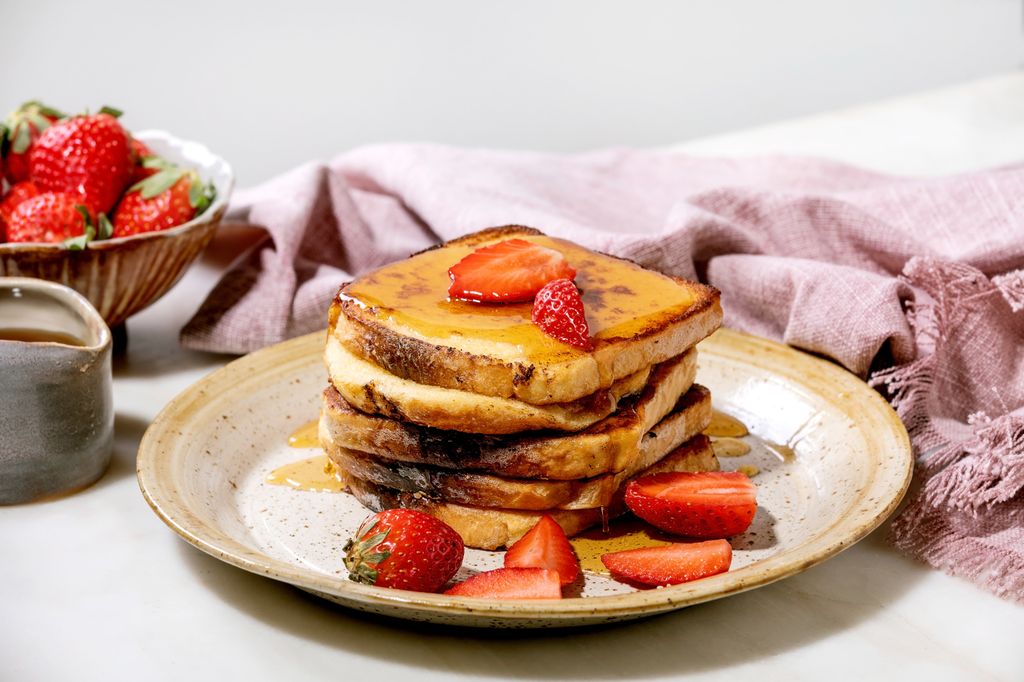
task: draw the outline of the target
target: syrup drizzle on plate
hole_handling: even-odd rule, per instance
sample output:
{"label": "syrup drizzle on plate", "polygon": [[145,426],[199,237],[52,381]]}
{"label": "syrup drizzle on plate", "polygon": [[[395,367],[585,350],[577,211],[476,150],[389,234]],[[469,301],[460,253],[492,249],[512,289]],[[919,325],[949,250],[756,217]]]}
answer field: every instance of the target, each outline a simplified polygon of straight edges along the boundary
{"label": "syrup drizzle on plate", "polygon": [[319,420],[315,419],[305,424],[304,424],[290,434],[287,440],[289,446],[295,448],[314,448],[319,447],[318,428],[319,424]]}
{"label": "syrup drizzle on plate", "polygon": [[[298,490],[320,492],[342,492],[345,488],[334,465],[324,453],[286,464],[273,470],[263,479],[269,484],[286,486]],[[293,448],[319,448],[318,429],[319,420],[313,420],[301,426],[288,436],[288,445]]]}
{"label": "syrup drizzle on plate", "polygon": [[[601,561],[601,555],[619,551],[670,544],[682,540],[664,534],[639,519],[631,517],[610,521],[606,509],[601,508],[601,525],[569,539],[584,571],[604,575],[610,574]],[[286,486],[296,490],[337,493],[345,490],[337,469],[325,454],[321,453],[275,468],[264,480],[269,484]],[[743,457],[752,451],[752,445],[743,439],[750,434],[746,425],[738,419],[716,409],[704,434],[710,436],[716,456],[723,458]],[[291,448],[305,449],[319,448],[318,430],[319,420],[312,420],[296,429],[286,440]],[[784,462],[792,461],[796,454],[792,446],[759,439],[764,448]],[[760,473],[760,467],[747,463],[741,463],[733,468],[751,477]]]}
{"label": "syrup drizzle on plate", "polygon": [[750,445],[746,442],[737,438],[727,437],[714,437],[712,440],[712,446],[715,454],[718,458],[733,457],[738,457],[748,454],[752,449]]}
{"label": "syrup drizzle on plate", "polygon": [[666,545],[680,541],[660,533],[653,527],[634,517],[630,517],[613,521],[605,531],[595,527],[570,539],[570,543],[573,547],[580,562],[581,569],[588,572],[606,575],[611,574],[601,561],[601,555],[609,553],[647,547]]}
{"label": "syrup drizzle on plate", "polygon": [[267,483],[286,486],[298,490],[318,492],[341,492],[345,490],[345,484],[341,481],[337,470],[326,455],[319,455],[290,463],[273,470],[265,479]]}
{"label": "syrup drizzle on plate", "polygon": [[738,419],[728,414],[714,408],[712,413],[712,417],[710,422],[704,430],[704,434],[713,437],[721,437],[740,438],[748,435],[749,431],[746,425]]}

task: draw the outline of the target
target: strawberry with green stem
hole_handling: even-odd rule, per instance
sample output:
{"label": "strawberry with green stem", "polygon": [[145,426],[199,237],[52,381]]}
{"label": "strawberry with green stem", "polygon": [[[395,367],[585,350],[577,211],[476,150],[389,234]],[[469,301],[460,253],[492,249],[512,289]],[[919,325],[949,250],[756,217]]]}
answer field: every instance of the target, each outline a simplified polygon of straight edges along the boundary
{"label": "strawberry with green stem", "polygon": [[74,250],[83,249],[92,239],[109,237],[111,227],[105,216],[100,216],[98,223],[94,221],[88,208],[82,205],[79,197],[69,193],[46,192],[22,201],[11,214],[7,227],[7,238],[9,242],[26,243],[62,243],[68,248]]}
{"label": "strawberry with green stem", "polygon": [[131,137],[131,146],[134,159],[134,163],[131,183],[133,185],[157,173],[158,169],[146,163],[151,159],[157,158],[150,148],[143,142],[137,138]]}
{"label": "strawberry with green stem", "polygon": [[182,168],[155,156],[149,156],[142,163],[143,167],[154,172],[131,186],[122,198],[113,216],[114,237],[122,237],[167,229],[185,223],[206,210],[215,197],[215,190],[211,183],[203,183],[195,171]]}
{"label": "strawberry with green stem", "polygon": [[61,120],[44,131],[33,144],[29,156],[29,177],[44,191],[79,194],[82,203],[95,213],[109,212],[114,206],[132,177],[134,162],[130,138],[117,119],[121,112],[105,106],[98,114],[75,116]]}
{"label": "strawberry with green stem", "polygon": [[457,532],[442,521],[419,510],[400,508],[384,510],[367,519],[345,546],[345,564],[351,580],[376,586],[427,592],[435,592],[451,579],[461,566],[464,553],[464,544]]}
{"label": "strawberry with green stem", "polygon": [[53,124],[64,117],[63,113],[38,101],[33,100],[23,104],[9,115],[0,125],[0,154],[3,158],[4,174],[10,184],[14,185],[29,178],[29,160],[31,149],[37,138]]}

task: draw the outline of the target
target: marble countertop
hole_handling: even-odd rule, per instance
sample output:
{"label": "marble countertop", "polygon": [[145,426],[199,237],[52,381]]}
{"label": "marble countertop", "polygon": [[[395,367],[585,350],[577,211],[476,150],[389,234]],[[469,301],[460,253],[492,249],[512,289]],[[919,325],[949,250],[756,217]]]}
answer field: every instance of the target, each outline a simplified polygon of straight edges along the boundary
{"label": "marble countertop", "polygon": [[[181,350],[176,335],[247,235],[224,232],[173,292],[129,323],[130,352],[115,364],[116,443],[111,468],[97,484],[75,495],[44,503],[0,508],[0,680],[405,679],[553,679],[576,680],[688,678],[704,680],[1024,680],[1024,609],[898,555],[884,541],[885,528],[820,566],[773,585],[657,618],[583,631],[512,633],[448,630],[373,619],[318,600],[288,586],[232,568],[182,542],[148,509],[135,480],[134,455],[145,428],[170,397],[232,358]],[[710,155],[744,155],[776,152],[825,155],[885,171],[915,174],[947,173],[1024,160],[1024,74],[1008,74],[947,89],[680,144],[680,152]]]}

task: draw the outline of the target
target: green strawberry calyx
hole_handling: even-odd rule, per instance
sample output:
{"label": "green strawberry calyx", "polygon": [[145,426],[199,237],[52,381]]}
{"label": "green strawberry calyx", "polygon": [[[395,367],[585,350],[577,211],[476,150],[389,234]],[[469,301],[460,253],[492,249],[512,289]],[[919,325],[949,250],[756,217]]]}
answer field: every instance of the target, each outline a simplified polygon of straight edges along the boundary
{"label": "green strawberry calyx", "polygon": [[[385,540],[390,529],[368,536],[364,535],[360,540],[350,539],[343,548],[346,553],[344,563],[349,572],[349,579],[356,582],[371,585],[375,584],[379,573],[377,569],[378,565],[389,557],[391,553],[378,547]],[[376,524],[366,532],[372,532]]]}
{"label": "green strawberry calyx", "polygon": [[143,199],[152,199],[173,187],[185,174],[186,170],[159,157],[151,156],[144,159],[141,165],[145,168],[158,170],[157,172],[137,182],[128,188],[127,192],[139,192]]}
{"label": "green strawberry calyx", "polygon": [[83,234],[63,241],[63,245],[66,249],[75,251],[86,249],[89,243],[99,240],[109,239],[113,232],[113,226],[105,214],[100,213],[95,224],[88,209],[83,205],[76,205],[75,209],[83,216],[85,227]]}
{"label": "green strawberry calyx", "polygon": [[52,120],[65,118],[66,114],[35,99],[22,104],[19,108],[11,112],[0,127],[0,146],[4,151],[4,156],[8,153],[24,154],[32,143],[33,132],[37,135],[51,126]]}
{"label": "green strawberry calyx", "polygon": [[202,183],[197,175],[193,170],[194,180],[190,186],[189,195],[189,200],[190,204],[195,210],[195,215],[200,215],[207,209],[216,197],[216,189],[211,182]]}
{"label": "green strawberry calyx", "polygon": [[213,201],[216,195],[216,190],[212,183],[206,183],[202,182],[196,171],[185,169],[164,159],[155,156],[145,157],[142,163],[142,167],[158,170],[152,175],[143,179],[128,188],[128,192],[138,191],[143,199],[151,199],[169,190],[183,177],[189,177],[189,202],[195,211],[195,216],[203,213]]}

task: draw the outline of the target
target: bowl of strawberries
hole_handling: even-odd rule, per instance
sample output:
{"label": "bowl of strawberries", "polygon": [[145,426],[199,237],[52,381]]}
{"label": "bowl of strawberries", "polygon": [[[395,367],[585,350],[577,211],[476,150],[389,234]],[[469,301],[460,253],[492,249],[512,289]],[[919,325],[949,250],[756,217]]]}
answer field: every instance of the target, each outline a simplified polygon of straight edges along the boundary
{"label": "bowl of strawberries", "polygon": [[28,276],[59,282],[80,292],[95,306],[109,326],[115,327],[165,294],[206,247],[223,217],[234,182],[230,166],[199,143],[181,140],[163,131],[129,132],[119,121],[120,112],[106,107],[95,113],[68,115],[34,100],[23,105],[0,123],[0,276]]}

